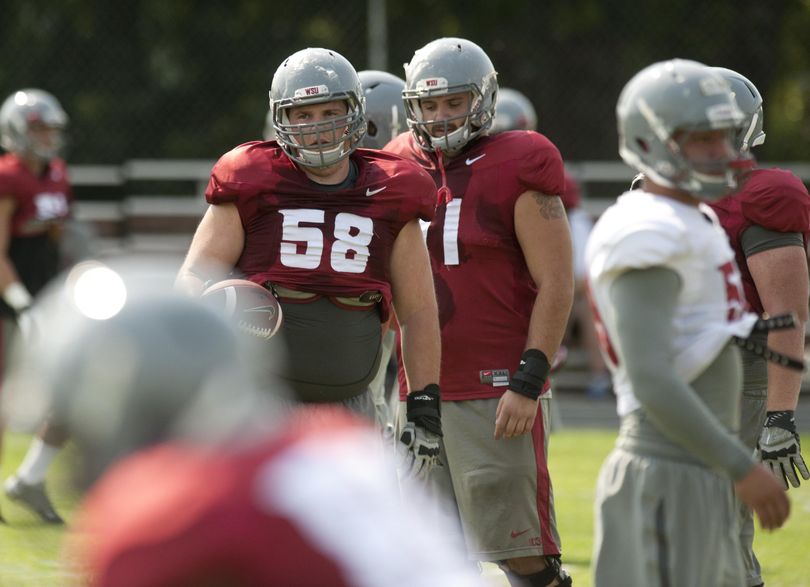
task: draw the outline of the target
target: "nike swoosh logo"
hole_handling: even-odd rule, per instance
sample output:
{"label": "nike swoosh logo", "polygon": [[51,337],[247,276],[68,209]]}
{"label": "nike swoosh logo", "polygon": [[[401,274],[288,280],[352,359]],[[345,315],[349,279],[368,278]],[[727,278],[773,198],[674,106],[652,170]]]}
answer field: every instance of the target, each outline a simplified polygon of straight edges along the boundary
{"label": "nike swoosh logo", "polygon": [[473,158],[467,158],[466,161],[466,165],[470,165],[486,156],[486,153]]}
{"label": "nike swoosh logo", "polygon": [[386,189],[387,189],[387,185],[377,189],[372,190],[371,188],[367,188],[366,192],[366,196],[368,197],[376,194],[381,192]]}
{"label": "nike swoosh logo", "polygon": [[511,534],[511,538],[513,538],[513,539],[522,535],[528,532],[531,529],[527,529],[519,532],[512,531]]}

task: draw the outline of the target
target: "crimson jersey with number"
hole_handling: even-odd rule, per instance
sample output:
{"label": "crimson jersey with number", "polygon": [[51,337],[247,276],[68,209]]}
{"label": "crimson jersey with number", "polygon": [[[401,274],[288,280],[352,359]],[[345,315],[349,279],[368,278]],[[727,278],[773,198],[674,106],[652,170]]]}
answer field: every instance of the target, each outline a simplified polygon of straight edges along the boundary
{"label": "crimson jersey with number", "polygon": [[359,149],[350,156],[359,171],[354,186],[337,191],[325,191],[312,182],[287,156],[275,142],[250,142],[237,147],[223,156],[214,167],[205,195],[210,204],[234,203],[237,207],[245,233],[245,246],[236,268],[255,282],[269,281],[287,288],[329,296],[357,297],[371,290],[383,294],[382,319],[387,320],[391,299],[390,260],[393,244],[403,226],[414,219],[430,220],[433,215],[436,189],[429,176],[417,166],[396,156],[371,150]]}
{"label": "crimson jersey with number", "polygon": [[96,587],[154,587],[172,585],[205,585],[334,587],[391,585],[405,587],[417,585],[469,586],[482,584],[460,552],[450,551],[413,501],[401,502],[392,467],[379,444],[379,433],[338,410],[308,408],[286,418],[284,429],[260,442],[213,450],[176,443],[158,446],[125,459],[105,475],[86,497],[69,543],[71,559]]}
{"label": "crimson jersey with number", "polygon": [[[71,214],[72,193],[68,181],[66,165],[61,159],[53,159],[40,176],[35,175],[17,155],[10,153],[0,157],[0,198],[14,200],[14,209],[11,219],[8,255],[18,275],[28,290],[36,295],[59,271],[59,248],[58,243],[61,225]],[[7,315],[12,311],[0,302],[1,312]]]}
{"label": "crimson jersey with number", "polygon": [[[440,384],[444,400],[460,400],[499,397],[507,388],[509,376],[517,367],[527,341],[530,316],[537,293],[515,232],[514,207],[519,196],[529,190],[556,196],[564,191],[563,163],[557,148],[545,137],[533,131],[511,131],[477,139],[465,152],[444,161],[444,171],[452,200],[439,203],[435,218],[428,229],[427,238],[440,313],[442,333],[442,371]],[[416,161],[430,173],[437,185],[442,185],[442,173],[435,155],[422,150],[414,141],[410,132],[393,139],[384,149]]]}
{"label": "crimson jersey with number", "polygon": [[746,229],[754,225],[778,232],[797,232],[802,234],[805,249],[807,249],[810,226],[810,195],[801,180],[789,171],[775,168],[754,170],[739,191],[711,204],[729,238],[742,278],[746,297],[753,311],[761,314],[764,310],[752,277],[748,268],[742,244],[742,236]]}

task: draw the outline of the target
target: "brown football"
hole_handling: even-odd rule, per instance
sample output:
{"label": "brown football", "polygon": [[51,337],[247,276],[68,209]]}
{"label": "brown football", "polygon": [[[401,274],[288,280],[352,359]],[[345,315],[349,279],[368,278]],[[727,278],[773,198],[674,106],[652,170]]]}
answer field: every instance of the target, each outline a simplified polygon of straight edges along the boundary
{"label": "brown football", "polygon": [[212,284],[201,294],[204,300],[223,312],[225,316],[235,324],[239,331],[264,339],[269,339],[277,333],[282,324],[283,319],[281,307],[271,291],[256,283],[242,279],[228,279]]}

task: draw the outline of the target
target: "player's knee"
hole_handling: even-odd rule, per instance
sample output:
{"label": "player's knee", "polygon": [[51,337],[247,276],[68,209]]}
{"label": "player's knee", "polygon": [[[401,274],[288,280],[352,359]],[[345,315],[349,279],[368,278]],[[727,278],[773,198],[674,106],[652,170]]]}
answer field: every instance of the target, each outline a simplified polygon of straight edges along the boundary
{"label": "player's knee", "polygon": [[499,566],[506,576],[512,587],[571,587],[572,579],[562,567],[560,557],[556,556],[539,556],[537,557],[525,557],[509,559],[498,562]]}

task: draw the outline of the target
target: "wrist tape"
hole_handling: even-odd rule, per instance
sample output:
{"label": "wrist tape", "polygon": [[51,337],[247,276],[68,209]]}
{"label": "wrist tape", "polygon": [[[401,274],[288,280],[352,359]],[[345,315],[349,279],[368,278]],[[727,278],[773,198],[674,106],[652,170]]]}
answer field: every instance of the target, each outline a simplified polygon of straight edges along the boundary
{"label": "wrist tape", "polygon": [[509,389],[515,392],[535,400],[540,396],[547,379],[550,369],[550,363],[546,355],[538,349],[527,349],[522,355],[519,367],[510,380]]}

